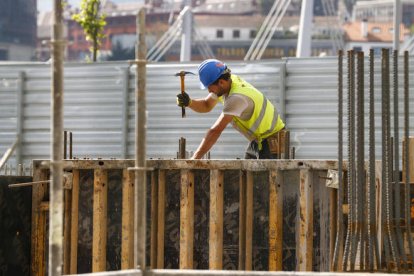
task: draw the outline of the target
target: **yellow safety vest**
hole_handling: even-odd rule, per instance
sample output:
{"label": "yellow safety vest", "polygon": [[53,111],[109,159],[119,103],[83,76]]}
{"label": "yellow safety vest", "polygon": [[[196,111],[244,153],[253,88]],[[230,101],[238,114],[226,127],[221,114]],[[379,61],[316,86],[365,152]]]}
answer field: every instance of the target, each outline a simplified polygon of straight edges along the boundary
{"label": "yellow safety vest", "polygon": [[261,148],[261,141],[283,129],[285,125],[273,104],[260,92],[250,84],[241,78],[235,75],[231,75],[232,83],[230,91],[228,96],[235,94],[240,94],[249,97],[254,103],[254,110],[250,120],[241,120],[239,117],[233,116],[233,126],[252,140],[257,140],[259,144],[259,148]]}

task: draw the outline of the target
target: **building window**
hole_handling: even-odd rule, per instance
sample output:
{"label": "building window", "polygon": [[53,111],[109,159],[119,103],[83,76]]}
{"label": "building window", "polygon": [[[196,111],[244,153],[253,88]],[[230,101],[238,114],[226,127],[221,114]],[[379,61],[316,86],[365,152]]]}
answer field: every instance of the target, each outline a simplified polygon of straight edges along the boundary
{"label": "building window", "polygon": [[8,51],[4,49],[0,49],[0,60],[8,60]]}
{"label": "building window", "polygon": [[371,33],[380,33],[381,31],[382,30],[378,27],[373,27],[371,31],[373,32]]}
{"label": "building window", "polygon": [[250,30],[250,35],[249,35],[251,39],[255,38],[256,36],[256,30]]}
{"label": "building window", "polygon": [[224,36],[223,30],[222,29],[218,29],[220,30],[217,30],[216,35],[217,38],[223,38]]}
{"label": "building window", "polygon": [[233,30],[233,38],[240,38],[240,30]]}

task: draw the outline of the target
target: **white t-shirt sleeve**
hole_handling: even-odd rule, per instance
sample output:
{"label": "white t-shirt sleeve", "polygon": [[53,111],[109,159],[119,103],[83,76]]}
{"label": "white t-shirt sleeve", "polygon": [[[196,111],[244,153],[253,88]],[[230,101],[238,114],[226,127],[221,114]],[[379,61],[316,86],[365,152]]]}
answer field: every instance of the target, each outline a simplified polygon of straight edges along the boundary
{"label": "white t-shirt sleeve", "polygon": [[248,107],[248,103],[245,97],[244,97],[240,95],[232,95],[225,99],[223,110],[223,114],[236,116],[237,117],[241,117],[241,116],[245,111]]}
{"label": "white t-shirt sleeve", "polygon": [[215,94],[210,92],[208,95],[208,97],[213,99],[218,100],[218,96]]}

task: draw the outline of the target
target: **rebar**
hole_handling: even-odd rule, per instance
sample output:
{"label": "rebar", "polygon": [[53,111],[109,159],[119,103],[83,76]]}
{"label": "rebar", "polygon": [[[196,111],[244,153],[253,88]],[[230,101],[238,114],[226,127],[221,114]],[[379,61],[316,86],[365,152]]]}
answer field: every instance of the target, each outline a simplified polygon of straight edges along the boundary
{"label": "rebar", "polygon": [[351,177],[351,186],[350,184],[351,195],[349,209],[349,213],[353,215],[351,215],[351,235],[350,266],[350,270],[353,271],[355,270],[355,264],[357,249],[357,213],[356,206],[357,202],[356,197],[356,165],[356,154],[355,147],[356,149],[355,126],[355,63],[355,59],[354,52],[352,52],[351,65],[351,85],[350,106],[351,114],[350,118],[351,122],[351,143],[350,141],[351,149],[350,169]]}
{"label": "rebar", "polygon": [[405,199],[404,199],[406,234],[406,238],[408,242],[411,259],[412,264],[414,264],[414,248],[412,239],[411,234],[411,215],[410,211],[411,203],[411,195],[409,170],[410,166],[409,153],[409,55],[407,50],[404,53],[404,131],[405,149],[404,153],[405,161]]}
{"label": "rebar", "polygon": [[343,51],[339,49],[338,54],[338,174],[337,213],[337,233],[333,258],[332,267],[333,272],[338,270],[338,261],[343,250],[343,207],[343,195],[344,191],[343,182],[343,121]]}
{"label": "rebar", "polygon": [[[352,248],[353,235],[354,211],[354,170],[355,138],[354,134],[355,130],[354,107],[354,92],[355,88],[354,63],[354,53],[351,49],[348,53],[348,120],[348,185],[348,205],[349,207],[347,232],[345,246],[343,260],[343,269],[347,271],[347,266],[350,255]],[[351,260],[351,271],[353,268],[353,263]]]}
{"label": "rebar", "polygon": [[355,206],[356,222],[356,233],[360,249],[360,270],[364,269],[364,259],[365,227],[365,221],[363,218],[363,212],[366,210],[364,196],[365,172],[364,163],[365,159],[364,152],[364,130],[365,132],[364,123],[364,52],[357,52],[357,96],[356,113],[357,125],[356,130],[357,134],[356,153],[356,174],[355,193],[356,202]]}
{"label": "rebar", "polygon": [[[384,244],[388,270],[391,270],[391,264],[387,255],[391,254],[392,261],[397,265],[397,261],[395,245],[392,235],[391,222],[391,202],[390,195],[389,162],[390,138],[389,135],[389,102],[390,98],[389,87],[389,54],[388,49],[382,49],[382,154],[382,180],[383,190],[382,199],[383,209],[382,209],[384,233]],[[389,247],[389,251],[387,254],[387,247]]]}
{"label": "rebar", "polygon": [[376,204],[375,176],[375,110],[374,87],[374,50],[370,48],[369,59],[369,160],[368,193],[367,199],[368,213],[367,217],[368,221],[368,257],[367,268],[370,272],[374,272],[374,255],[376,256],[376,260],[377,264],[379,263],[378,254],[378,245],[376,233],[376,214],[375,210]]}
{"label": "rebar", "polygon": [[399,110],[398,106],[399,102],[398,83],[398,50],[394,50],[393,53],[393,100],[394,106],[393,110],[394,114],[394,155],[393,153],[394,160],[393,181],[391,182],[396,189],[392,189],[394,192],[394,206],[395,218],[394,222],[398,245],[399,250],[399,254],[402,258],[404,264],[404,268],[407,269],[407,259],[404,250],[403,238],[401,230],[401,203],[400,196],[401,198],[400,187],[400,176],[399,163],[400,159],[399,150]]}

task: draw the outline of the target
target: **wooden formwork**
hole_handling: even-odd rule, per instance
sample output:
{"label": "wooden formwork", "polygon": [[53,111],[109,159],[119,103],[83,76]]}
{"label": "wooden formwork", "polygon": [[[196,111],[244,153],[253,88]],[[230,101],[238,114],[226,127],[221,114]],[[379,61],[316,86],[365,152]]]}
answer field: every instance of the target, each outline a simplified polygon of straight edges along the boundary
{"label": "wooden formwork", "polygon": [[[327,253],[321,254],[319,262],[326,262],[320,269],[325,271],[329,266],[329,238],[335,234],[328,219],[335,216],[334,200],[330,193],[334,193],[333,189],[325,187],[326,170],[337,168],[337,161],[287,160],[147,160],[147,166],[153,168],[148,177],[151,188],[149,193],[150,203],[150,219],[148,260],[150,268],[165,268],[165,237],[166,185],[170,185],[167,171],[178,170],[180,175],[179,220],[179,269],[194,268],[195,229],[194,224],[194,190],[198,184],[195,175],[200,171],[209,171],[208,244],[208,269],[223,269],[223,226],[225,222],[223,218],[224,208],[224,175],[226,171],[238,172],[239,198],[238,245],[238,260],[237,269],[246,270],[256,269],[253,263],[255,203],[254,196],[256,173],[265,172],[268,179],[265,193],[268,198],[267,223],[268,271],[274,271],[283,269],[283,229],[285,220],[283,212],[284,193],[295,185],[297,192],[297,217],[294,231],[296,235],[296,271],[312,271],[315,255],[314,241],[315,237],[314,221],[317,220],[320,235],[325,237],[318,244],[327,248]],[[78,274],[79,216],[80,193],[83,184],[79,173],[86,170],[93,170],[93,190],[92,194],[93,208],[92,235],[91,272],[107,271],[107,261],[108,231],[108,196],[108,172],[116,170],[121,171],[121,188],[122,198],[120,256],[121,269],[133,268],[134,222],[134,174],[129,168],[134,167],[134,160],[65,160],[63,165],[65,174],[71,174],[69,183],[64,183],[65,194],[64,245],[64,274]],[[32,275],[44,275],[46,266],[46,244],[48,201],[47,182],[33,186],[32,227]],[[34,161],[34,182],[47,180],[49,176],[49,161]],[[287,179],[286,172],[294,172],[298,177],[293,182]],[[315,204],[314,200],[314,189],[318,189],[318,194],[325,191]],[[319,206],[319,218],[314,217],[314,204]]]}

